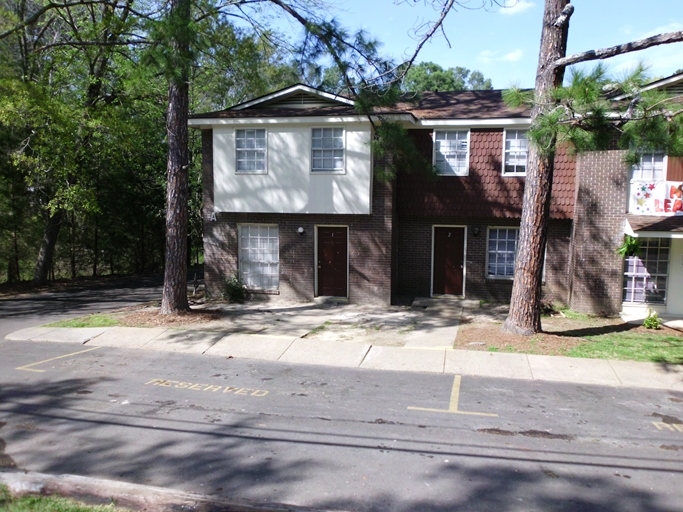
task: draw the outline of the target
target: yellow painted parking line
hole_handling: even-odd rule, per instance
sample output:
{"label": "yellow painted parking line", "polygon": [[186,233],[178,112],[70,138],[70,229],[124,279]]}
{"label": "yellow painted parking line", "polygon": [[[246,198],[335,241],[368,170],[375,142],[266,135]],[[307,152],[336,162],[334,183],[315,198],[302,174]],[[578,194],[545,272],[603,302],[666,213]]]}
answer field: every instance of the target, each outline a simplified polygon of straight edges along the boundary
{"label": "yellow painted parking line", "polygon": [[440,409],[408,406],[408,410],[434,412],[467,415],[497,417],[499,414],[478,412],[462,411],[458,410],[461,379],[461,375],[455,375],[448,409]]}
{"label": "yellow painted parking line", "polygon": [[659,422],[652,422],[654,426],[655,426],[657,430],[666,430],[676,432],[682,432],[683,434],[683,424],[678,424]]}
{"label": "yellow painted parking line", "polygon": [[20,370],[40,373],[45,372],[45,370],[35,369],[31,368],[31,367],[40,365],[49,362],[60,359],[69,357],[88,352],[99,349],[104,347],[95,347],[84,350],[48,359],[27,365],[15,368],[16,370]]}

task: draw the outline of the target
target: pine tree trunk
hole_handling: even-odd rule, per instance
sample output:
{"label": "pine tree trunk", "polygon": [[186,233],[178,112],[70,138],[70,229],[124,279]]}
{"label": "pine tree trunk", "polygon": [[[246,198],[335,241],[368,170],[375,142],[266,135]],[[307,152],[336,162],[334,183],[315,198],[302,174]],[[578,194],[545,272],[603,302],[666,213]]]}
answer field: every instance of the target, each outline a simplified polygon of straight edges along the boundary
{"label": "pine tree trunk", "polygon": [[[514,280],[509,315],[502,328],[506,332],[528,335],[541,331],[541,320],[540,316],[542,276],[549,218],[556,140],[551,140],[546,148],[539,148],[532,144],[530,146],[516,259]],[[568,0],[546,0],[540,49],[535,88],[535,104],[531,114],[532,126],[540,115],[550,111],[553,107],[549,94],[553,88],[561,85],[564,75],[564,67],[554,67],[554,62],[566,55],[569,20],[572,10]]]}
{"label": "pine tree trunk", "polygon": [[58,236],[65,214],[65,210],[59,210],[52,215],[48,219],[40,247],[38,257],[34,271],[34,276],[33,281],[40,284],[45,284],[48,279],[48,274],[51,268],[54,251]]}
{"label": "pine tree trunk", "polygon": [[166,243],[164,284],[161,309],[161,314],[172,314],[189,309],[187,298],[187,242],[188,220],[188,161],[189,72],[190,61],[189,48],[190,0],[171,0],[171,15],[174,19],[173,49],[177,59],[177,71],[170,80],[167,119],[168,154],[167,175]]}

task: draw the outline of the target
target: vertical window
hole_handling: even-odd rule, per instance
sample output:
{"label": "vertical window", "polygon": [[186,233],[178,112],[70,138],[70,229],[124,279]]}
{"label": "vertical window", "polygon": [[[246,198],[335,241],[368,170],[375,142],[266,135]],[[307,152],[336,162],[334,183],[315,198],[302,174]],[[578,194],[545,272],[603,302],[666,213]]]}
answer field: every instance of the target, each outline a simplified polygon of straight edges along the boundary
{"label": "vertical window", "polygon": [[239,225],[239,271],[241,280],[249,289],[271,291],[277,290],[279,285],[279,238],[277,226],[259,225]]}
{"label": "vertical window", "polygon": [[312,133],[312,171],[344,171],[344,128],[313,128]]}
{"label": "vertical window", "polygon": [[519,228],[490,228],[488,232],[487,271],[487,277],[497,277],[512,278],[514,275],[514,267]]}
{"label": "vertical window", "polygon": [[266,129],[238,129],[236,132],[236,171],[242,173],[266,173]]}
{"label": "vertical window", "polygon": [[642,238],[640,246],[641,250],[639,256],[632,256],[625,259],[624,266],[624,291],[623,298],[624,302],[643,303],[665,303],[668,273],[670,248],[670,240],[659,238]]}
{"label": "vertical window", "polygon": [[434,163],[437,170],[440,175],[451,175],[464,176],[468,175],[468,148],[469,130],[461,130],[459,131],[435,131],[434,151],[435,151]]}
{"label": "vertical window", "polygon": [[632,178],[635,180],[650,180],[655,181],[660,180],[664,180],[664,153],[656,152],[644,153],[640,154],[640,160],[638,164],[633,166],[632,171]]}
{"label": "vertical window", "polygon": [[528,147],[527,130],[505,130],[504,153],[503,175],[520,175],[525,174],[527,169]]}

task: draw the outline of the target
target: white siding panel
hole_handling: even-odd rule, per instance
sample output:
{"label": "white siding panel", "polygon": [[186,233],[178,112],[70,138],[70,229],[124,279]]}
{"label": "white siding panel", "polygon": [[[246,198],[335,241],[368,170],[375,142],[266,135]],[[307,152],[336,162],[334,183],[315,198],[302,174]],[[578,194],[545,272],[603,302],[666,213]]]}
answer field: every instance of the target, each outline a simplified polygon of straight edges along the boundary
{"label": "white siding panel", "polygon": [[372,171],[370,148],[370,126],[364,123],[343,124],[345,131],[345,174],[311,173],[311,126],[291,125],[272,125],[267,128],[267,174],[235,174],[234,128],[217,126],[213,128],[214,172],[214,199],[216,211],[275,213],[332,213],[369,214],[371,205]]}

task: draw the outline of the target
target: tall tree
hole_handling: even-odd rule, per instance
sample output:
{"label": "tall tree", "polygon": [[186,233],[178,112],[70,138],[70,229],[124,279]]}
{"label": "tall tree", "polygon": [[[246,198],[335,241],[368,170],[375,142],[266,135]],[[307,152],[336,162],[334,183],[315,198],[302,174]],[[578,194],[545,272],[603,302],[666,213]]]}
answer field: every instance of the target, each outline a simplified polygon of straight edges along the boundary
{"label": "tall tree", "polygon": [[609,48],[589,51],[566,57],[566,49],[569,27],[569,21],[575,7],[568,0],[545,0],[542,32],[531,118],[531,138],[521,220],[510,311],[503,327],[504,331],[526,335],[541,331],[541,292],[543,261],[546,246],[555,153],[557,140],[557,127],[565,110],[560,104],[560,96],[554,93],[562,83],[566,66],[582,62],[605,58],[662,44],[683,41],[683,31],[665,34]]}

